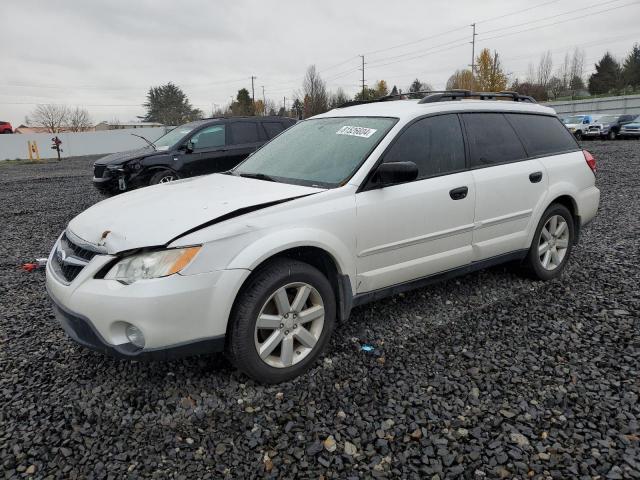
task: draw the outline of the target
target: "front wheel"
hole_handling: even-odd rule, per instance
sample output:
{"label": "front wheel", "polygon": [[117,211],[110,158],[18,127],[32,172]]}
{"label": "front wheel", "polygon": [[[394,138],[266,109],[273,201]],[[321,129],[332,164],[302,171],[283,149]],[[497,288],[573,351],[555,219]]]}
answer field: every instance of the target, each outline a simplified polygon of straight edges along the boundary
{"label": "front wheel", "polygon": [[151,176],[149,181],[149,185],[155,185],[164,183],[168,183],[179,179],[180,177],[174,172],[170,170],[160,170],[155,173]]}
{"label": "front wheel", "polygon": [[525,261],[525,265],[535,278],[542,280],[550,280],[561,275],[570,255],[575,236],[575,231],[573,218],[570,212],[565,206],[558,204],[552,204],[544,213],[537,228],[528,254]]}
{"label": "front wheel", "polygon": [[331,284],[321,272],[309,264],[281,257],[272,261],[254,273],[237,298],[231,315],[227,348],[227,354],[234,365],[256,381],[264,383],[277,383],[288,380],[300,375],[310,368],[327,345],[335,322],[336,310],[335,296]]}
{"label": "front wheel", "polygon": [[610,131],[607,136],[608,140],[615,140],[617,136],[616,132],[614,130],[610,130]]}
{"label": "front wheel", "polygon": [[581,131],[578,131],[574,133],[576,140],[581,141],[583,139],[583,135]]}

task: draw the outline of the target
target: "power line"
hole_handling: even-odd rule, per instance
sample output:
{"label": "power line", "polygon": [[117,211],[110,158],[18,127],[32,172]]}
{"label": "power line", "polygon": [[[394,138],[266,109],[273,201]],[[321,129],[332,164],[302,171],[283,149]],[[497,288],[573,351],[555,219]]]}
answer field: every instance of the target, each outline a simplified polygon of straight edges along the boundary
{"label": "power line", "polygon": [[519,9],[513,12],[493,17],[476,22],[476,24],[485,23],[496,20],[523,13],[544,6],[554,3],[556,3],[561,0],[552,0],[524,9]]}
{"label": "power line", "polygon": [[556,22],[551,23],[517,31],[480,39],[479,41],[482,42],[489,40],[500,38],[526,32],[557,25],[559,24],[568,22],[599,14],[605,14],[617,9],[634,5],[640,6],[639,2],[635,1],[630,3],[617,6],[599,11],[593,11],[589,13],[572,18],[567,19]]}
{"label": "power line", "polygon": [[[573,10],[559,13],[549,16],[513,25],[503,27],[499,27],[491,30],[484,31],[483,35],[499,31],[507,30],[509,29],[527,25],[551,19],[555,19],[562,16],[574,14],[578,13],[575,9]],[[594,6],[598,8],[605,6],[610,4],[619,2],[624,0],[612,0],[602,3],[598,2],[589,6],[588,8]]]}

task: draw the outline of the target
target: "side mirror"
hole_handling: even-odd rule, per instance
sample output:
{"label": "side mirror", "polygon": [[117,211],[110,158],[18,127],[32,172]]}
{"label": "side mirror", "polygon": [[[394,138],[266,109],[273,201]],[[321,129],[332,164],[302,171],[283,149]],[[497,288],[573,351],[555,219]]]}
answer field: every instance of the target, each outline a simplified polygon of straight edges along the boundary
{"label": "side mirror", "polygon": [[379,165],[372,178],[372,182],[376,185],[381,187],[386,186],[403,183],[415,180],[418,176],[419,171],[417,165],[413,162],[407,161],[405,162],[397,162],[383,163]]}
{"label": "side mirror", "polygon": [[193,152],[195,147],[194,143],[190,140],[185,144],[185,150],[188,154],[189,153]]}

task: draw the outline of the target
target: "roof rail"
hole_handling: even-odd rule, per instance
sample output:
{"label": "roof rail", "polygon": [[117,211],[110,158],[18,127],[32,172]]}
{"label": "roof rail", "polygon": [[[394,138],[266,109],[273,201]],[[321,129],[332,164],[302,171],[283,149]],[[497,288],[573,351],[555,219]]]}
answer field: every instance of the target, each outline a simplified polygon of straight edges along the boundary
{"label": "roof rail", "polygon": [[472,98],[482,100],[493,100],[497,98],[509,98],[517,102],[522,102],[537,103],[533,97],[517,93],[512,91],[490,92],[478,92],[460,89],[451,89],[453,90],[408,92],[384,96],[373,100],[358,100],[346,102],[337,108],[342,108],[356,105],[402,99],[403,97],[410,98],[422,97],[418,103],[423,104],[444,101],[453,101],[465,98]]}

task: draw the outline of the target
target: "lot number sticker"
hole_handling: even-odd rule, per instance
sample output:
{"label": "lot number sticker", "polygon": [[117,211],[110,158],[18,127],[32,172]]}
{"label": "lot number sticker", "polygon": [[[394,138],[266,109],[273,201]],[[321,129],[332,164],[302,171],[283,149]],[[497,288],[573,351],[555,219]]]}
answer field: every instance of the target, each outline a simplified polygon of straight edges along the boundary
{"label": "lot number sticker", "polygon": [[341,135],[358,136],[356,137],[368,138],[372,136],[377,130],[372,128],[352,126],[343,126],[335,133]]}

